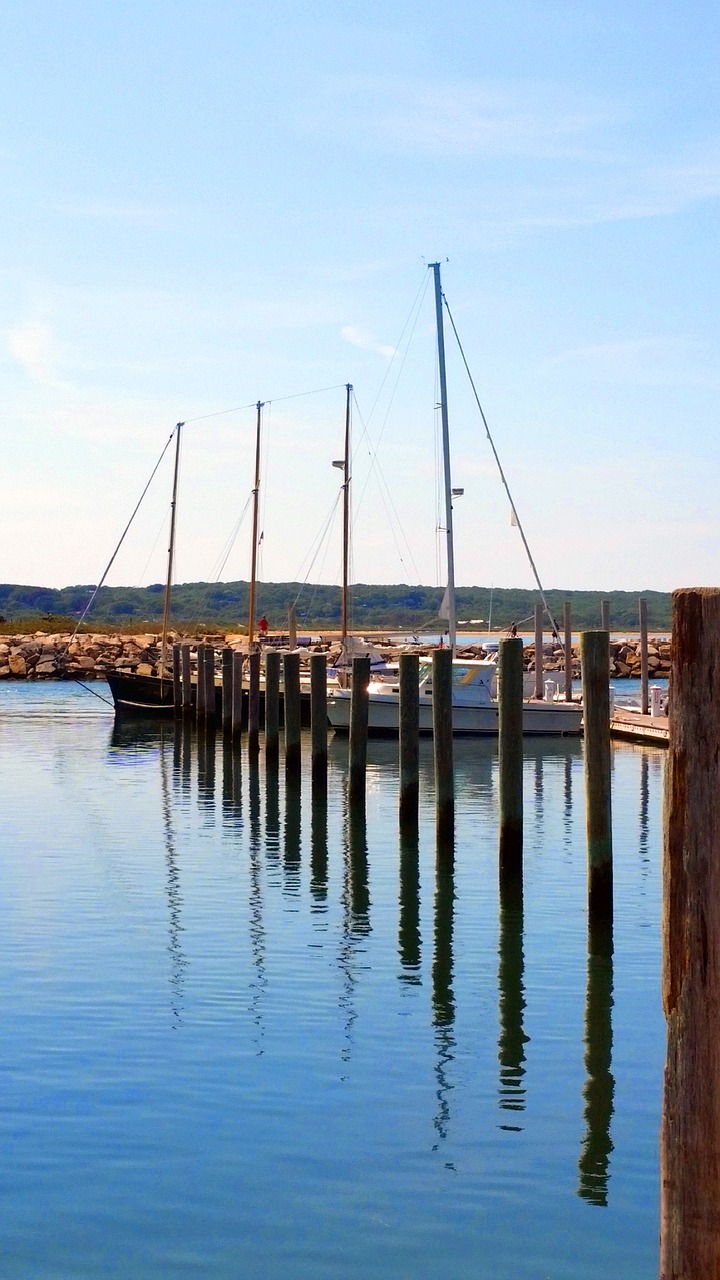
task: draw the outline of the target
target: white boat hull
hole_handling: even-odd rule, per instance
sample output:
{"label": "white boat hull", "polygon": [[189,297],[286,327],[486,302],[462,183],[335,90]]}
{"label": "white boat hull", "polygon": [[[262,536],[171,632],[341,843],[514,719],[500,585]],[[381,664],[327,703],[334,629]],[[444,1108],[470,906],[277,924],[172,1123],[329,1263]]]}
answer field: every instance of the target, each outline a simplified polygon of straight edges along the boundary
{"label": "white boat hull", "polygon": [[[523,731],[524,735],[578,736],[581,730],[582,709],[579,703],[546,702],[538,700],[523,702]],[[498,703],[481,705],[453,705],[452,718],[453,735],[461,736],[498,736]],[[399,719],[399,695],[387,694],[370,694],[368,713],[368,733],[375,735],[398,736]],[[349,691],[339,691],[328,696],[328,717],[331,725],[337,732],[349,732],[351,698]],[[421,698],[419,713],[420,734],[432,734],[432,698]]]}

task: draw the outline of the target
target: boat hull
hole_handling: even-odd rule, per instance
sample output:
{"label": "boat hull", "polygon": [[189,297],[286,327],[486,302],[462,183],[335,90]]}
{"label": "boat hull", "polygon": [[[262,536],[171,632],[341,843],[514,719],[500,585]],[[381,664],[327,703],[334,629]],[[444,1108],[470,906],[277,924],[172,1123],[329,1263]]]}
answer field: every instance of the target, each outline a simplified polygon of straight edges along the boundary
{"label": "boat hull", "polygon": [[[172,717],[175,713],[172,680],[153,676],[138,676],[135,672],[107,672],[106,676],[112,695],[116,714],[125,717]],[[301,685],[300,703],[301,711],[301,725],[310,725],[310,691]],[[215,717],[220,720],[222,713],[222,685],[215,682]],[[244,686],[242,696],[242,724],[247,725],[248,689]],[[191,711],[194,715],[196,704],[196,683],[191,683]],[[264,687],[260,687],[260,720],[264,724]],[[283,723],[284,700],[281,688],[279,697],[280,707],[280,723]]]}
{"label": "boat hull", "polygon": [[[542,736],[579,736],[581,729],[582,709],[579,704],[559,702],[545,702],[537,700],[523,703],[523,734]],[[453,734],[459,736],[498,736],[498,703],[481,705],[453,705],[452,716]],[[368,708],[368,733],[375,736],[397,736],[399,721],[399,696],[383,695],[370,696]],[[328,717],[331,725],[337,732],[348,733],[350,720],[350,696],[343,691],[330,696],[328,700]],[[432,704],[430,699],[419,704],[419,730],[422,735],[432,734]]]}

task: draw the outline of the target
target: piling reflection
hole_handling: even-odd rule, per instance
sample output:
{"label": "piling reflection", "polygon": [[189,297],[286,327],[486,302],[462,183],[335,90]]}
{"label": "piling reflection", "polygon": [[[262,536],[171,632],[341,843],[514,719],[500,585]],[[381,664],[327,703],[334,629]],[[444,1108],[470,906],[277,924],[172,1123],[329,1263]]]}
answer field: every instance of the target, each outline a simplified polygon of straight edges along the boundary
{"label": "piling reflection", "polygon": [[224,829],[234,832],[239,836],[243,827],[242,812],[242,767],[240,753],[232,748],[231,744],[226,737],[223,743],[222,760],[223,777],[222,788],[222,802],[223,824]]}
{"label": "piling reflection", "polygon": [[613,942],[612,929],[605,926],[592,926],[589,931],[586,1008],[585,1015],[585,1058],[586,1080],[583,1090],[585,1133],[578,1165],[578,1195],[593,1205],[606,1206],[608,1201],[609,1160],[613,1147],[610,1133],[614,1104],[614,1078],[611,1071],[612,1051],[613,964]]}
{"label": "piling reflection", "polygon": [[398,946],[402,981],[418,986],[421,981],[420,972],[421,956],[420,911],[419,843],[417,830],[400,833],[399,917]]}
{"label": "piling reflection", "polygon": [[199,723],[196,732],[197,756],[197,769],[198,807],[204,814],[207,824],[211,824],[214,819],[215,799],[215,782],[216,736],[213,723],[209,722],[205,724]]}
{"label": "piling reflection", "polygon": [[640,772],[640,817],[639,840],[639,850],[642,863],[646,869],[650,858],[648,854],[649,832],[649,759],[647,751],[642,753]]}
{"label": "piling reflection", "polygon": [[[526,1102],[525,1077],[525,1048],[528,1038],[524,1030],[525,993],[524,986],[523,894],[522,882],[517,882],[501,885],[500,900],[498,962],[499,1019],[500,1030],[498,1044],[499,1078],[499,1105],[502,1110],[512,1112],[524,1112]],[[522,1125],[505,1123],[499,1127],[509,1130],[522,1131]]]}
{"label": "piling reflection", "polygon": [[438,859],[436,866],[434,929],[434,945],[432,971],[432,1009],[435,1032],[436,1059],[435,1066],[437,1109],[433,1122],[437,1137],[434,1150],[447,1138],[450,1118],[450,1097],[453,1087],[449,1074],[455,1055],[455,1036],[454,1032],[455,1006],[453,987],[453,939],[455,886],[452,864],[446,857]]}
{"label": "piling reflection", "polygon": [[265,778],[265,829],[266,835],[265,850],[268,866],[275,869],[279,868],[280,854],[280,811],[279,788],[279,766],[271,761],[266,767]]}
{"label": "piling reflection", "polygon": [[301,887],[301,790],[299,778],[291,773],[286,776],[283,870],[283,890],[287,896],[299,897]]}
{"label": "piling reflection", "polygon": [[313,913],[327,913],[328,878],[328,823],[326,794],[318,795],[313,786],[311,813],[311,880],[310,885]]}

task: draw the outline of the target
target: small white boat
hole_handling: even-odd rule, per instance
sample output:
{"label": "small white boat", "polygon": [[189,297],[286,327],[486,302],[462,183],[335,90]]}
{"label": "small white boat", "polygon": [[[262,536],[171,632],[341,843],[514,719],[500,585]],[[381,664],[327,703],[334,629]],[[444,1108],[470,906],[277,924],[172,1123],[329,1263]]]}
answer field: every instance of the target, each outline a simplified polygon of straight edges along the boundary
{"label": "small white boat", "polygon": [[[493,661],[453,659],[452,668],[452,728],[455,735],[480,736],[498,736],[498,704],[491,694],[498,667]],[[526,700],[523,704],[523,733],[529,735],[578,736],[581,730],[582,710],[580,703],[552,700]],[[369,688],[368,732],[373,735],[397,736],[399,729],[399,684],[391,682],[370,681]],[[431,734],[433,726],[432,693],[432,663],[424,661],[419,668],[419,725],[421,734]],[[331,725],[337,732],[348,732],[350,723],[351,690],[338,689],[328,694],[328,717]]]}

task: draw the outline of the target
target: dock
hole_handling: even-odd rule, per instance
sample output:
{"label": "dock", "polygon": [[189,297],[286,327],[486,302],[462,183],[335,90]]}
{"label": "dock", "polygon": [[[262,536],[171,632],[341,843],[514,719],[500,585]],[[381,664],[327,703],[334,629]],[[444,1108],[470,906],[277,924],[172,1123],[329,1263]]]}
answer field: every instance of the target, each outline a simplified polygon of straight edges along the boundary
{"label": "dock", "polygon": [[667,746],[669,741],[669,721],[667,716],[654,716],[627,708],[615,707],[612,711],[610,721],[611,737],[661,746]]}

